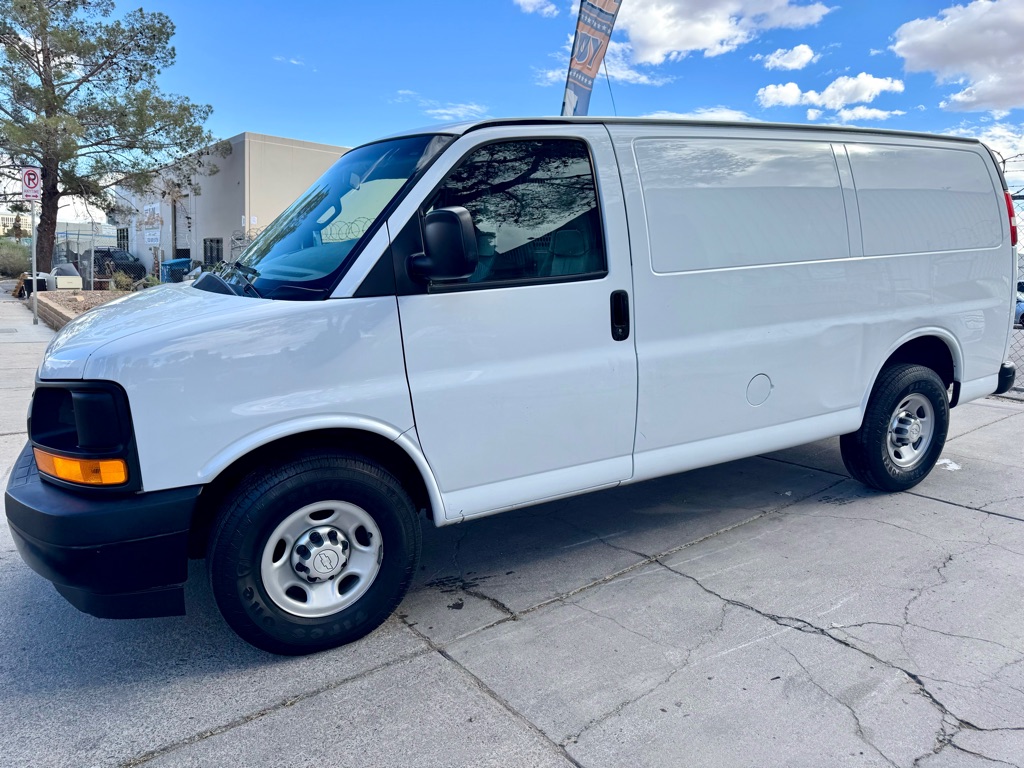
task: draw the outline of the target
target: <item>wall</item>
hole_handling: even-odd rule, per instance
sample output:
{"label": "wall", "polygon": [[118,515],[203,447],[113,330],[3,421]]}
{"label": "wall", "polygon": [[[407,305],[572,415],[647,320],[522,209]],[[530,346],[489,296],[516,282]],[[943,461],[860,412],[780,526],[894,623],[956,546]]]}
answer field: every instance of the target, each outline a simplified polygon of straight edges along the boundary
{"label": "wall", "polygon": [[[216,174],[199,178],[200,193],[177,200],[173,214],[171,203],[157,194],[139,197],[121,193],[136,212],[119,226],[127,226],[129,231],[129,251],[138,256],[152,270],[154,257],[164,260],[175,258],[175,248],[189,248],[192,260],[203,260],[203,239],[221,238],[224,259],[230,259],[232,237],[251,234],[267,225],[343,154],[346,148],[246,132],[228,139],[232,150],[227,157],[212,159],[219,169]],[[177,220],[177,238],[172,238],[172,223]],[[147,206],[156,206],[156,215],[147,215]],[[150,234],[155,243],[146,243],[147,229]]]}
{"label": "wall", "polygon": [[269,224],[336,161],[342,155],[346,152],[347,148],[302,141],[281,139],[261,134],[246,133],[246,154],[248,169],[249,195],[247,228],[262,228]]}

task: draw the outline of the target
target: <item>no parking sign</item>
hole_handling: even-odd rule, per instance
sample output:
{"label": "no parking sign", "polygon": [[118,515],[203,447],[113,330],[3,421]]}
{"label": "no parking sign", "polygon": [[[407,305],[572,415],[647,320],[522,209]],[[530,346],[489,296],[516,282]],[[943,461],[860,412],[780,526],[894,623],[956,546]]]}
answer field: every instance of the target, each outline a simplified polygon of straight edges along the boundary
{"label": "no parking sign", "polygon": [[35,167],[23,167],[21,170],[21,176],[23,188],[23,199],[27,201],[41,199],[41,176],[40,169]]}

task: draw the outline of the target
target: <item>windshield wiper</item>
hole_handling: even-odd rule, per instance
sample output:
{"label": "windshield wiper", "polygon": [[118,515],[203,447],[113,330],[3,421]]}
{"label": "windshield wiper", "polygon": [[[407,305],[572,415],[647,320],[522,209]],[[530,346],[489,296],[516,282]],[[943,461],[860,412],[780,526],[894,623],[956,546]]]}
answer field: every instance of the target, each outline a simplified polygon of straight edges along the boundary
{"label": "windshield wiper", "polygon": [[255,278],[259,277],[258,270],[236,261],[229,264],[229,270],[236,273],[242,277],[243,292],[249,292],[257,298],[263,298],[255,287],[253,282]]}

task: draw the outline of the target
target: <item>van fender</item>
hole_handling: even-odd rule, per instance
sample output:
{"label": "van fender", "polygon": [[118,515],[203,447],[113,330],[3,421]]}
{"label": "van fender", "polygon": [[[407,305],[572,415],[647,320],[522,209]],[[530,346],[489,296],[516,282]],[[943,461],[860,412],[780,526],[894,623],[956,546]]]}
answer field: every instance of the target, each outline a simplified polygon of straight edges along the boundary
{"label": "van fender", "polygon": [[927,326],[910,331],[902,336],[892,344],[876,367],[860,404],[860,415],[862,421],[872,391],[884,364],[901,346],[914,339],[929,336],[937,337],[945,343],[950,352],[953,363],[953,378],[956,386],[962,379],[963,367],[963,353],[959,342],[955,336],[946,329],[935,326]]}
{"label": "van fender", "polygon": [[435,512],[435,520],[445,520],[443,500],[435,477],[420,447],[414,426],[403,431],[391,424],[362,416],[348,415],[329,415],[303,418],[276,424],[247,435],[224,448],[199,469],[197,483],[206,484],[211,482],[232,464],[258,448],[281,439],[316,431],[334,429],[347,429],[376,434],[394,442],[412,459],[424,482],[431,505]]}

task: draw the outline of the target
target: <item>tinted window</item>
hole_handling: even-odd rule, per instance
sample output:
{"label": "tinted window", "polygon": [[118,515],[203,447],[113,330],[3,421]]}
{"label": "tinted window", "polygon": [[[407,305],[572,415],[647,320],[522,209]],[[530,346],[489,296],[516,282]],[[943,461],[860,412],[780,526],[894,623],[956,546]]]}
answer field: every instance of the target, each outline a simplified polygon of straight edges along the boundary
{"label": "tinted window", "polygon": [[456,206],[465,207],[472,216],[478,244],[479,264],[468,283],[527,280],[604,274],[606,265],[593,171],[586,144],[575,140],[532,140],[491,144],[474,151],[447,179],[432,201],[433,208]]}

